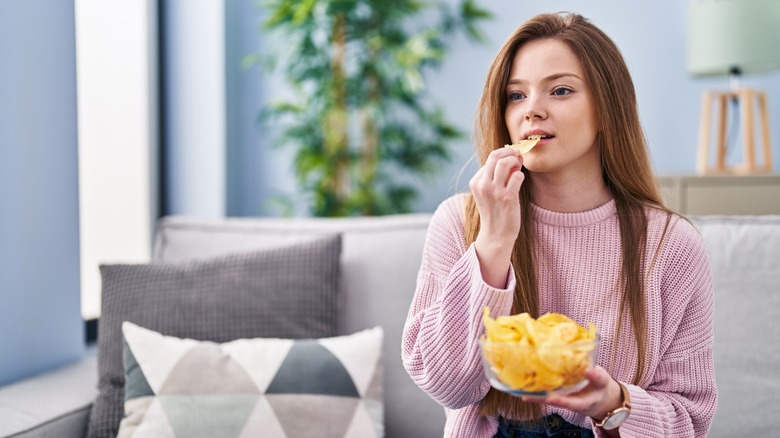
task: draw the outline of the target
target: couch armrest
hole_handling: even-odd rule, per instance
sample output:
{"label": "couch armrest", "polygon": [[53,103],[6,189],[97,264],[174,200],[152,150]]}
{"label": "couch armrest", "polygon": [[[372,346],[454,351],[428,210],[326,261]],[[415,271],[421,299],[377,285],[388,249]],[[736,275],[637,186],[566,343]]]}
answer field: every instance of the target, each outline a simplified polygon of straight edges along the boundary
{"label": "couch armrest", "polygon": [[26,379],[0,388],[0,437],[29,438],[84,438],[92,402],[97,394],[97,360],[94,350],[89,350],[86,356],[77,362],[53,371]]}

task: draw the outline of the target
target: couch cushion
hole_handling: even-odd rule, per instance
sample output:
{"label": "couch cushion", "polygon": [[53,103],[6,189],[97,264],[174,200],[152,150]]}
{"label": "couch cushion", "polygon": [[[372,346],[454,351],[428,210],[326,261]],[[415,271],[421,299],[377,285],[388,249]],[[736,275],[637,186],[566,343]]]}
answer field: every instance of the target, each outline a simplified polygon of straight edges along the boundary
{"label": "couch cushion", "polygon": [[715,346],[714,357],[719,400],[718,406],[709,437],[761,436],[774,436],[780,428],[780,418],[775,414],[780,400],[780,380],[777,376],[777,367],[780,362],[780,324],[780,296],[777,292],[780,284],[780,216],[695,216],[690,218],[701,232],[707,246],[712,268],[714,293]]}
{"label": "couch cushion", "polygon": [[124,340],[126,416],[120,426],[119,437],[129,437],[136,433],[146,436],[173,437],[262,436],[271,438],[364,437],[383,437],[381,366],[382,329],[377,327],[346,336],[304,340],[255,338],[238,340],[220,344],[168,336],[125,322],[123,326]]}
{"label": "couch cushion", "polygon": [[92,403],[96,395],[97,373],[97,361],[95,349],[90,346],[85,357],[78,361],[49,372],[43,373],[12,384],[0,387],[0,437],[29,438],[62,438],[85,437],[88,418]]}
{"label": "couch cushion", "polygon": [[188,337],[217,342],[224,342],[240,338],[269,337],[302,338],[333,336],[336,332],[339,273],[340,235],[331,233],[308,241],[277,248],[188,261],[157,263],[145,265],[102,265],[101,270],[103,284],[102,309],[98,330],[99,393],[91,414],[88,437],[115,437],[123,410],[124,375],[123,371],[121,325],[123,321],[130,321],[173,336]]}
{"label": "couch cushion", "polygon": [[343,233],[342,265],[342,287],[339,334],[347,334],[378,325],[384,329],[385,334],[383,354],[385,363],[385,429],[387,437],[441,437],[445,420],[444,409],[416,386],[403,368],[400,352],[402,330],[415,289],[425,236],[430,218],[428,213],[375,217],[333,218],[297,218],[293,219],[257,218],[203,219],[183,217],[166,217],[158,225],[153,258],[160,260],[178,260],[196,255],[222,254],[237,250],[277,245],[323,233]]}

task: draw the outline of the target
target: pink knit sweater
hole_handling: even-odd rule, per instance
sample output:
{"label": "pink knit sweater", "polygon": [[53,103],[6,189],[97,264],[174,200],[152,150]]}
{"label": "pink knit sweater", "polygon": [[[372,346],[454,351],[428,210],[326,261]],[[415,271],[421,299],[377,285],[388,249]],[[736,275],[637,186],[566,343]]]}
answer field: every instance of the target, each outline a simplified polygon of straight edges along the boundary
{"label": "pink knit sweater", "polygon": [[[631,383],[636,372],[637,353],[627,316],[620,334],[616,336],[619,295],[616,286],[620,269],[620,237],[615,202],[611,201],[595,209],[579,213],[558,213],[533,206],[533,215],[541,313],[560,312],[583,324],[591,321],[597,325],[602,341],[598,351],[598,363],[629,388],[633,407],[632,414],[619,430],[622,437],[703,437],[707,434],[717,403],[713,356],[713,301],[710,268],[703,241],[697,231],[686,221],[675,217],[653,262],[666,222],[666,214],[649,209],[646,293],[648,339],[644,377],[638,386]],[[433,215],[427,235],[415,294],[403,332],[402,355],[405,367],[415,383],[446,408],[447,416],[444,437],[493,437],[497,429],[497,418],[481,417],[478,412],[489,385],[483,373],[478,342],[483,330],[481,319],[483,306],[490,306],[493,316],[510,314],[515,285],[514,272],[508,271],[508,289],[494,289],[482,280],[474,247],[465,247],[463,216],[465,195],[461,194],[445,200]],[[544,413],[556,412],[569,422],[588,428],[594,428],[592,420],[582,415],[544,405]]]}

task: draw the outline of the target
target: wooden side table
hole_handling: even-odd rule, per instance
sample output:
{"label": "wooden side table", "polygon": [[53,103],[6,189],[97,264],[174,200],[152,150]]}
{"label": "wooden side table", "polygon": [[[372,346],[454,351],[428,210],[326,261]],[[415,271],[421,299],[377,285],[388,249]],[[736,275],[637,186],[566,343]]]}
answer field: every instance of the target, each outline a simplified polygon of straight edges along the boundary
{"label": "wooden side table", "polygon": [[[772,172],[771,145],[767,102],[765,92],[749,88],[740,88],[734,91],[705,91],[703,98],[699,137],[697,171],[700,175],[713,174],[746,174]],[[726,157],[727,147],[726,141],[729,100],[736,100],[739,106],[740,114],[740,126],[743,142],[745,163],[736,165],[728,165]],[[754,110],[757,105],[759,117],[763,149],[763,159],[761,165],[757,165],[756,156],[755,121]],[[717,117],[715,147],[715,161],[713,166],[710,159],[710,142],[712,111],[713,103],[716,107]]]}

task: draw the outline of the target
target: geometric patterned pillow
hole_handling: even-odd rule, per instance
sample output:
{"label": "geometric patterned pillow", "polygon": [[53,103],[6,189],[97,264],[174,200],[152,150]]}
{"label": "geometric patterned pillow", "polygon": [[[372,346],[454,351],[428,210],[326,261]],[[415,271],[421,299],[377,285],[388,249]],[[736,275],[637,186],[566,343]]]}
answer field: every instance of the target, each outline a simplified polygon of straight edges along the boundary
{"label": "geometric patterned pillow", "polygon": [[118,437],[281,437],[297,438],[320,437],[383,437],[382,364],[381,355],[383,336],[381,326],[344,336],[298,340],[265,338],[241,339],[221,344],[162,335],[129,322],[124,322],[125,418],[121,421]]}

